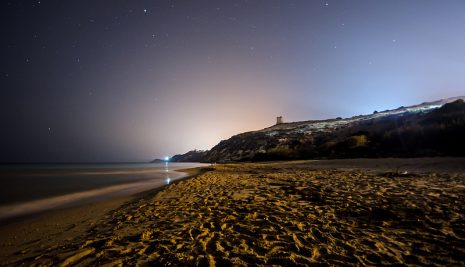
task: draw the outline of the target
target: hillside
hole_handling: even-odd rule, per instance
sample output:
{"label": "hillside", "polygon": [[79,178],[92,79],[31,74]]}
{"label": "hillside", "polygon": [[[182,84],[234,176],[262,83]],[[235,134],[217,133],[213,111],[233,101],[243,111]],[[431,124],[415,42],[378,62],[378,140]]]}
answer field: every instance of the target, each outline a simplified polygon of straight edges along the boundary
{"label": "hillside", "polygon": [[249,161],[324,158],[381,157],[413,157],[436,156],[465,156],[465,108],[464,97],[455,97],[431,102],[427,102],[417,105],[348,118],[296,122],[279,124],[257,131],[242,133],[222,141],[209,151],[191,151],[186,154],[173,156],[173,160],[178,162],[187,161],[220,162]]}

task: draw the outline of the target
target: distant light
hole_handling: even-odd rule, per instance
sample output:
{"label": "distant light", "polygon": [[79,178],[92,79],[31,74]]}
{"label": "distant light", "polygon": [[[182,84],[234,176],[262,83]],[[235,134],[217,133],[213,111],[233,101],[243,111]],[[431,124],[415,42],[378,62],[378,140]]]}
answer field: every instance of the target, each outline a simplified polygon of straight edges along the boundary
{"label": "distant light", "polygon": [[166,156],[164,159],[165,161],[169,161],[170,157]]}
{"label": "distant light", "polygon": [[166,179],[166,183],[169,184],[170,184],[171,179],[169,177]]}

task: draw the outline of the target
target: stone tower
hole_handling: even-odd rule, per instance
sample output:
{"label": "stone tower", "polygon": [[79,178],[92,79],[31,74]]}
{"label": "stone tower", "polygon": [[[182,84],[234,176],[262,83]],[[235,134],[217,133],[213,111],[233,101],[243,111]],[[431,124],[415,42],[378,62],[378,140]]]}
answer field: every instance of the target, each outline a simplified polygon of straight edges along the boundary
{"label": "stone tower", "polygon": [[277,124],[282,124],[283,123],[282,116],[278,116],[277,119],[276,125]]}

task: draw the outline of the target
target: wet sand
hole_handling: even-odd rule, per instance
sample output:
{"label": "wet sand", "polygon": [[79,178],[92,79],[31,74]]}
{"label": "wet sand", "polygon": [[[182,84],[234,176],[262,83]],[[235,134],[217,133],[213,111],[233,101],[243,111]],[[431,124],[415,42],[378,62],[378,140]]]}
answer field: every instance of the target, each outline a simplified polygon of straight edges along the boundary
{"label": "wet sand", "polygon": [[[116,197],[103,201],[90,203],[78,206],[59,209],[32,214],[0,221],[0,266],[7,265],[14,266],[24,262],[29,262],[31,258],[42,254],[45,250],[66,244],[74,242],[74,240],[87,233],[95,224],[106,220],[111,213],[118,209],[125,209],[126,205],[134,202],[163,190],[166,186],[157,188],[135,194]],[[174,184],[185,179],[188,179],[202,172],[202,168],[177,170],[188,175],[170,183]]]}
{"label": "wet sand", "polygon": [[[27,264],[61,265],[133,265],[137,264],[226,266],[231,265],[378,265],[382,264],[441,265],[464,265],[465,247],[465,159],[438,159],[394,159],[281,162],[277,163],[216,165],[202,174],[137,197],[116,208],[112,208],[85,222],[89,225],[67,238],[56,239],[50,235],[48,242],[41,240],[20,241],[15,244],[0,231],[0,247],[2,263],[9,265]],[[10,229],[10,234],[18,230]]]}
{"label": "wet sand", "polygon": [[130,164],[68,164],[0,165],[0,224],[9,219],[50,210],[83,205],[89,203],[98,202],[123,196],[127,196],[159,187],[183,177],[185,174],[175,170],[205,166],[209,164],[186,163],[154,164],[134,163]]}

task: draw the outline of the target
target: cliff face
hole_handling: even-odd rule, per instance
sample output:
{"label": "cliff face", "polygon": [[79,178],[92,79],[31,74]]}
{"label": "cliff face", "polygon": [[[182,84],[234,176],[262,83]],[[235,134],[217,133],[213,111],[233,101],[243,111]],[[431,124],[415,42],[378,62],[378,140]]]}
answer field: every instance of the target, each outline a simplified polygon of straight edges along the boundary
{"label": "cliff face", "polygon": [[[319,121],[308,121],[279,124],[259,131],[249,132],[236,135],[227,140],[223,140],[209,151],[194,152],[196,161],[214,162],[254,161],[323,158],[376,157],[409,157],[432,156],[465,156],[465,108],[464,97],[457,97],[413,106],[378,112],[368,115],[342,119],[335,119]],[[192,161],[192,152],[182,155],[176,155],[178,161]]]}
{"label": "cliff face", "polygon": [[206,155],[207,151],[197,150],[193,150],[183,154],[179,154],[174,156],[170,158],[170,162],[204,162],[205,160]]}

